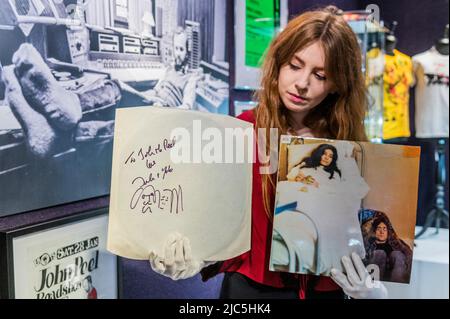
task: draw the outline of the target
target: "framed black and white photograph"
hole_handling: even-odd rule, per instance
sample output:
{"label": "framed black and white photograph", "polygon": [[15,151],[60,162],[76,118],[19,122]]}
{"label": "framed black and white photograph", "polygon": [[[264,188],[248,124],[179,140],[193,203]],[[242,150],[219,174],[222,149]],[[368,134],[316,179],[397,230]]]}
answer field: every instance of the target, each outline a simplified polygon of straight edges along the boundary
{"label": "framed black and white photograph", "polygon": [[119,298],[118,257],[106,251],[106,246],[108,222],[108,208],[103,208],[39,224],[10,231],[0,232],[0,298],[17,299],[114,299]]}
{"label": "framed black and white photograph", "polygon": [[163,106],[225,114],[229,114],[229,44],[226,35],[228,11],[233,10],[227,1],[217,0],[2,0],[0,7],[0,217],[85,199],[107,195],[110,189],[112,147],[116,108],[144,106]]}

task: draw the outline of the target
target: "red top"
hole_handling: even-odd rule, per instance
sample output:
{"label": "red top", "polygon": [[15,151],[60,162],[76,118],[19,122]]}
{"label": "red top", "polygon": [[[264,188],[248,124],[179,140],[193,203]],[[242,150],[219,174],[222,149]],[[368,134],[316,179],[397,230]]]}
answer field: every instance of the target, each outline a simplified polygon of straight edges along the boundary
{"label": "red top", "polygon": [[[262,192],[262,180],[259,170],[261,166],[257,155],[256,161],[253,165],[252,198],[252,217],[251,250],[241,255],[229,260],[224,261],[220,266],[217,272],[237,272],[242,274],[256,282],[269,286],[280,288],[285,287],[290,287],[289,283],[300,283],[299,297],[303,299],[305,298],[307,283],[316,276],[294,274],[269,271],[269,263],[271,247],[272,233],[272,222],[267,215],[264,208]],[[316,284],[314,289],[317,291],[334,291],[340,289],[331,278],[325,277],[316,278]],[[255,125],[255,117],[253,111],[251,110],[243,113],[237,118],[251,123]],[[210,276],[203,274],[204,278]]]}
{"label": "red top", "polygon": [[95,288],[92,288],[90,292],[88,294],[87,299],[97,299],[97,292]]}

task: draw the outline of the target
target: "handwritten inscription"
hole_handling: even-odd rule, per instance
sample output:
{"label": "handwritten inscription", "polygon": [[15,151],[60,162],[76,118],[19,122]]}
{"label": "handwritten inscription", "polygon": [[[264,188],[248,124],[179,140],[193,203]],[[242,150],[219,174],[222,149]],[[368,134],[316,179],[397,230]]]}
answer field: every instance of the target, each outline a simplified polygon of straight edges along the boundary
{"label": "handwritten inscription", "polygon": [[153,213],[156,211],[167,212],[173,214],[178,214],[184,210],[183,191],[181,184],[174,187],[167,187],[167,185],[159,186],[170,174],[174,174],[174,170],[169,164],[161,168],[162,165],[158,165],[158,155],[169,150],[175,146],[175,140],[164,139],[161,143],[138,149],[131,152],[127,157],[124,164],[127,165],[133,165],[138,162],[144,162],[148,173],[144,174],[140,174],[131,181],[131,185],[137,187],[132,196],[129,205],[130,209],[144,214],[149,213]]}
{"label": "handwritten inscription", "polygon": [[134,164],[138,160],[143,161],[145,160],[148,168],[150,168],[156,164],[154,160],[150,162],[149,158],[154,157],[157,155],[162,153],[171,149],[175,146],[175,139],[171,140],[165,138],[162,143],[158,143],[157,145],[153,146],[151,145],[146,147],[142,147],[138,150],[132,151],[127,157],[125,161],[125,165],[128,164]]}
{"label": "handwritten inscription", "polygon": [[183,191],[181,185],[173,188],[156,189],[152,184],[144,185],[142,178],[136,178],[132,184],[136,183],[140,185],[133,195],[130,202],[130,208],[133,210],[138,209],[142,213],[153,213],[156,209],[160,211],[167,211],[170,213],[178,214],[184,210],[183,204]]}

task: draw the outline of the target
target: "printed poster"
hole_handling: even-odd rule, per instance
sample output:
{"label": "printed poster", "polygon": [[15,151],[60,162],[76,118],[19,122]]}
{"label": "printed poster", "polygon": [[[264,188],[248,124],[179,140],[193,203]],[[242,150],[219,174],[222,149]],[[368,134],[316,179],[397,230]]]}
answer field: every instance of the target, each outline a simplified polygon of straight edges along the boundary
{"label": "printed poster", "polygon": [[118,298],[117,281],[117,257],[107,252],[106,247],[108,215],[97,217],[14,238],[13,243],[14,267],[14,298],[19,299],[114,299]]}
{"label": "printed poster", "polygon": [[261,61],[280,24],[280,2],[276,0],[246,0],[246,28],[245,65],[251,67],[260,67],[262,61]]}

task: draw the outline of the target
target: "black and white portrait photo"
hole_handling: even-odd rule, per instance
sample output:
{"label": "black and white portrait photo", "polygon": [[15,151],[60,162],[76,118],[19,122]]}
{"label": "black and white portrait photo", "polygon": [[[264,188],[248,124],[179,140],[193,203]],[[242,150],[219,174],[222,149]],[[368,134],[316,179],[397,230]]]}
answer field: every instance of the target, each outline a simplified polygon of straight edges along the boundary
{"label": "black and white portrait photo", "polygon": [[224,0],[0,0],[0,217],[36,209],[108,194],[110,190],[111,167],[115,112],[118,107],[159,106],[224,114],[229,114],[229,45],[226,35],[226,21],[230,6]]}

